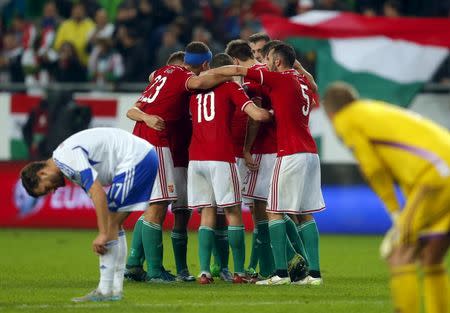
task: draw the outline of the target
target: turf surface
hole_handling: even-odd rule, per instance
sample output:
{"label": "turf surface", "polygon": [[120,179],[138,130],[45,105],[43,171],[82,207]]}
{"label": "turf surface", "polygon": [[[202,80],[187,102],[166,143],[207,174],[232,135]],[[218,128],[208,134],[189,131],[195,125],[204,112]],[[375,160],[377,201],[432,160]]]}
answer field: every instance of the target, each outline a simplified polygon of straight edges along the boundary
{"label": "turf surface", "polygon": [[[121,302],[108,303],[72,304],[70,298],[84,294],[95,288],[98,281],[98,258],[90,251],[90,244],[96,234],[91,231],[13,230],[0,230],[0,312],[146,312],[212,312],[216,313],[238,311],[247,312],[297,312],[356,313],[387,312],[391,311],[388,286],[388,273],[384,264],[378,257],[378,246],[381,238],[375,237],[321,236],[321,260],[324,279],[324,286],[276,286],[272,287],[249,285],[235,285],[218,282],[209,286],[201,286],[196,283],[178,283],[167,285],[154,285],[143,283],[125,283],[125,297]],[[197,233],[190,233],[189,240],[188,260],[192,274],[198,273],[197,250]],[[165,263],[167,269],[174,270],[173,254],[169,234],[164,233]],[[131,233],[127,233],[128,243],[131,239]],[[247,244],[252,239],[247,234]]]}

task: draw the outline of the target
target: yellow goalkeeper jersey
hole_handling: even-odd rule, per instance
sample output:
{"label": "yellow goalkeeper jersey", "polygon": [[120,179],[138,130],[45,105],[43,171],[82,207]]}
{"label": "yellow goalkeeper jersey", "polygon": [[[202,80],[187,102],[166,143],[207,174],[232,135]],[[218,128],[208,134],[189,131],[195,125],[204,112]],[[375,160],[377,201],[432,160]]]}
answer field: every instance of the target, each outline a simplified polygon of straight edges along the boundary
{"label": "yellow goalkeeper jersey", "polygon": [[333,123],[337,134],[352,151],[359,164],[362,171],[368,182],[385,204],[388,210],[392,212],[397,211],[399,207],[394,188],[394,183],[398,183],[406,195],[417,184],[436,185],[445,183],[450,175],[450,132],[417,114],[389,104],[378,101],[366,100],[359,100],[352,103],[333,116]]}

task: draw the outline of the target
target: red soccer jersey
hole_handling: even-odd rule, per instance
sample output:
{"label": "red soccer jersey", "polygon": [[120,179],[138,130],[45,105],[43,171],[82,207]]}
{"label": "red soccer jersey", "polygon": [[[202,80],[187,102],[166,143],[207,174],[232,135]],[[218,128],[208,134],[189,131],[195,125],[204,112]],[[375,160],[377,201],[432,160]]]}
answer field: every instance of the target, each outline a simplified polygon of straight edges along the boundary
{"label": "red soccer jersey", "polygon": [[173,122],[166,123],[166,127],[169,127],[170,151],[171,151],[174,167],[188,167],[189,157],[188,151],[192,133],[192,122],[188,116],[181,120]]}
{"label": "red soccer jersey", "polygon": [[[195,74],[185,68],[177,65],[168,65],[159,69],[154,72],[153,79],[138,99],[138,107],[144,112],[151,115],[157,115],[167,122],[176,121],[182,119],[188,107],[190,92],[187,87],[187,80]],[[132,133],[144,139],[145,139],[155,146],[168,147],[170,134],[168,133],[174,128],[168,127],[162,131],[155,130],[149,127],[143,122],[137,122]]]}
{"label": "red soccer jersey", "polygon": [[192,117],[193,131],[191,142],[189,149],[189,160],[196,160],[221,161],[235,163],[235,156],[233,142],[231,132],[231,123],[235,110],[242,110],[250,100],[240,85],[234,82],[226,82],[211,90],[191,95],[190,104],[190,109]]}
{"label": "red soccer jersey", "polygon": [[[256,138],[253,145],[251,152],[256,154],[260,154],[277,153],[277,149],[276,132],[275,122],[266,122],[260,123],[259,130]],[[247,93],[251,99],[257,98],[261,100],[262,107],[268,110],[272,109],[270,98],[269,90],[266,86],[262,86],[254,81],[245,78],[244,83],[247,88]],[[268,71],[267,65],[263,64],[256,64],[248,69],[257,70]]]}
{"label": "red soccer jersey", "polygon": [[247,78],[269,87],[271,103],[274,111],[276,126],[278,152],[278,156],[289,155],[302,152],[317,153],[317,148],[309,129],[309,119],[310,111],[314,101],[314,94],[307,79],[302,75],[293,69],[282,72],[282,73],[248,69]]}

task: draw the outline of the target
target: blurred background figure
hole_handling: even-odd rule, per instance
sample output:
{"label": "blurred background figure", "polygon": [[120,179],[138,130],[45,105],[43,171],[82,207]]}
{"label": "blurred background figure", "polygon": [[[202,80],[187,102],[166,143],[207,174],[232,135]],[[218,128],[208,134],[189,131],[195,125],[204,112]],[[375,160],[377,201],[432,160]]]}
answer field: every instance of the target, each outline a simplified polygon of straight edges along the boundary
{"label": "blurred background figure", "polygon": [[156,53],[156,62],[155,66],[160,67],[165,65],[167,60],[167,56],[171,54],[176,51],[183,50],[183,46],[178,40],[178,33],[176,27],[170,26],[163,32],[161,45]]}
{"label": "blurred background figure", "polygon": [[44,60],[44,65],[50,73],[51,79],[53,81],[66,83],[69,82],[79,82],[79,83],[87,81],[87,71],[85,66],[81,63],[74,45],[70,42],[63,42],[59,49],[57,53],[53,51],[53,52],[48,54],[48,57]]}
{"label": "blurred background figure", "polygon": [[23,49],[14,33],[10,32],[4,34],[2,42],[3,46],[2,51],[0,55],[0,82],[4,83],[17,82],[24,82],[24,75],[21,63],[22,53],[23,55]]}
{"label": "blurred background figure", "polygon": [[74,46],[81,60],[82,64],[87,64],[88,56],[86,49],[89,40],[88,34],[96,27],[92,20],[88,17],[86,17],[85,8],[82,3],[75,3],[72,8],[71,12],[71,16],[68,20],[64,21],[58,29],[55,40],[54,47],[57,51],[61,47],[62,43],[66,41],[71,42]]}
{"label": "blurred background figure", "polygon": [[94,82],[98,85],[103,85],[108,82],[116,82],[124,75],[124,69],[122,57],[113,47],[112,39],[102,38],[97,39],[94,47],[89,57],[88,68],[88,76],[90,81]]}
{"label": "blurred background figure", "polygon": [[107,13],[105,9],[98,9],[95,15],[95,27],[89,32],[88,37],[88,47],[90,51],[98,38],[99,39],[112,39],[115,28],[113,24],[108,22],[108,18]]}
{"label": "blurred background figure", "polygon": [[223,45],[222,45],[213,38],[211,32],[208,31],[208,30],[201,26],[198,26],[193,29],[192,40],[193,41],[197,41],[202,42],[208,46],[213,54],[213,55],[218,53],[223,52],[224,48]]}
{"label": "blurred background figure", "polygon": [[46,150],[47,139],[49,127],[49,109],[47,100],[43,99],[29,114],[28,118],[25,124],[23,125],[22,130],[24,140],[28,148],[29,159],[34,160],[39,160],[48,157]]}
{"label": "blurred background figure", "polygon": [[401,16],[401,5],[399,1],[397,0],[389,0],[385,2],[383,6],[383,15],[387,17],[391,17],[393,18]]}

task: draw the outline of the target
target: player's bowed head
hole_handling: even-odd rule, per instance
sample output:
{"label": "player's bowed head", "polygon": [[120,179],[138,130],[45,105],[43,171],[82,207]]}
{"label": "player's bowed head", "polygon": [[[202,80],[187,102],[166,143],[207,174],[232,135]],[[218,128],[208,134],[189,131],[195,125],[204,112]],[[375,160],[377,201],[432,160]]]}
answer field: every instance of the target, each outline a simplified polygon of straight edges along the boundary
{"label": "player's bowed head", "polygon": [[65,185],[64,175],[61,171],[56,165],[52,159],[45,161],[38,161],[30,163],[23,168],[20,173],[22,184],[29,195],[36,197],[42,196],[52,192],[56,191],[56,189]]}

